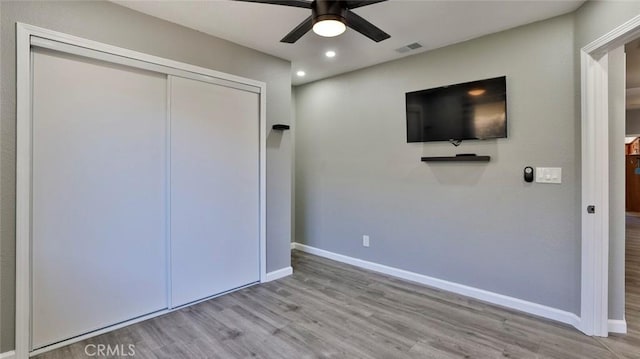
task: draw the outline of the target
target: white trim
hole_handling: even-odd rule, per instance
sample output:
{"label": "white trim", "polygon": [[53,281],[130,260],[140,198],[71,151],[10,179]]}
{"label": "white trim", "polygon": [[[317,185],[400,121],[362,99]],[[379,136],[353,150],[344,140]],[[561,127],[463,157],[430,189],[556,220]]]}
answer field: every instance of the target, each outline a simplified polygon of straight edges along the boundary
{"label": "white trim", "polygon": [[14,359],[15,357],[15,352],[13,351],[7,351],[9,352],[0,353],[0,359]]}
{"label": "white trim", "polygon": [[278,270],[267,273],[265,282],[268,282],[283,278],[293,274],[293,268],[290,266]]}
{"label": "white trim", "polygon": [[166,288],[166,301],[168,310],[173,308],[171,275],[173,266],[172,246],[171,235],[171,172],[171,133],[171,126],[172,122],[171,113],[171,101],[173,76],[167,76],[166,89],[166,110],[165,127],[166,125],[165,148],[166,163],[165,172],[165,197],[165,222],[165,249],[166,269],[165,276],[167,285]]}
{"label": "white trim", "polygon": [[56,51],[88,58],[100,60],[106,62],[113,63],[163,74],[186,78],[241,90],[256,93],[260,93],[260,88],[254,85],[250,85],[229,80],[219,77],[207,76],[202,74],[154,63],[104,52],[66,43],[46,39],[36,36],[32,36],[30,42],[32,46]]}
{"label": "white trim", "polygon": [[[608,236],[609,232],[608,149],[608,85],[606,77],[608,66],[608,55],[602,56],[598,61],[582,51],[581,55],[582,71],[582,197],[581,207],[582,239],[582,250],[581,305],[582,331],[589,335],[607,336],[608,294]],[[589,214],[586,209],[588,205],[594,205],[596,209],[595,213]]]}
{"label": "white trim", "polygon": [[[259,278],[261,282],[267,278],[266,267],[266,83],[220,72],[176,61],[166,59],[98,42],[21,23],[16,23],[16,78],[17,82],[16,177],[16,307],[15,358],[20,359],[28,358],[30,354],[30,263],[31,239],[31,114],[31,37],[38,37],[36,42],[45,47],[57,46],[57,51],[71,50],[102,59],[113,60],[114,56],[123,57],[118,61],[145,62],[146,66],[157,65],[154,69],[168,68],[166,72],[180,72],[182,76],[225,85],[259,93],[260,102],[259,167],[259,234],[260,268]],[[31,354],[51,350],[54,345],[32,352]],[[70,344],[68,340],[54,346]],[[100,332],[112,330],[118,326],[113,326]],[[154,314],[159,316],[168,310]],[[94,332],[86,335],[92,336],[99,332]],[[128,325],[131,321],[123,324]]]}
{"label": "white trim", "polygon": [[16,28],[16,84],[17,88],[16,121],[16,234],[16,292],[15,355],[16,359],[23,359],[28,357],[30,345],[30,290],[31,212],[31,88],[30,34],[27,29],[17,23]]}
{"label": "white trim", "polygon": [[[608,130],[608,52],[622,46],[629,41],[640,36],[640,14],[582,48],[580,52],[581,62],[581,76],[582,156],[582,196],[580,212],[582,221],[581,288],[581,320],[580,329],[586,334],[606,337],[611,327],[608,319],[609,223],[609,186],[608,175],[609,171]],[[587,205],[596,205],[596,214],[586,214]]]}
{"label": "white trim", "polygon": [[598,57],[617,47],[621,46],[634,39],[638,36],[640,29],[640,14],[631,19],[597,39],[583,47],[582,50],[586,53],[591,54]]}
{"label": "white trim", "polygon": [[293,245],[294,249],[358,267],[369,270],[436,288],[476,299],[511,309],[513,309],[541,317],[568,324],[577,327],[580,325],[580,319],[576,314],[558,309],[500,294],[444,280],[431,277],[421,274],[339,254],[295,242]]}
{"label": "white trim", "polygon": [[266,211],[267,199],[266,192],[267,188],[266,179],[266,165],[267,161],[266,152],[267,132],[266,119],[266,84],[261,82],[259,86],[261,91],[260,100],[260,131],[259,140],[260,144],[259,165],[259,193],[260,197],[259,202],[259,227],[260,249],[260,282],[264,282],[266,278],[267,245],[266,240],[267,233],[266,228],[266,220],[267,222]]}
{"label": "white trim", "polygon": [[609,319],[608,322],[608,329],[609,333],[627,334],[627,325],[626,320],[617,320]]}

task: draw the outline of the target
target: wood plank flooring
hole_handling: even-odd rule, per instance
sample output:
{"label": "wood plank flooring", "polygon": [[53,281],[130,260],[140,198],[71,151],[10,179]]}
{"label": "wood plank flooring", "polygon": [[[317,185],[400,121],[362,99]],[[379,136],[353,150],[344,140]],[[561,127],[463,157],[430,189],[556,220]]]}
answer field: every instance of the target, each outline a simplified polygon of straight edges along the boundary
{"label": "wood plank flooring", "polygon": [[613,334],[605,339],[598,339],[615,353],[621,353],[619,357],[630,358],[640,358],[640,213],[627,213],[626,220],[625,266],[626,271],[625,275],[626,289],[626,293],[625,302],[626,306],[625,315],[627,323],[627,335]]}
{"label": "wood plank flooring", "polygon": [[548,358],[570,359],[640,358],[640,218],[629,221],[627,259],[629,267],[627,303],[628,335],[615,335],[608,338],[594,338],[583,335],[574,328],[456,295],[367,271],[297,251],[292,253],[293,275],[277,281],[248,288],[40,355],[39,359],[87,358],[84,347],[89,344],[120,345],[126,350],[129,344],[135,344],[135,358],[290,358],[294,359],[317,358]]}

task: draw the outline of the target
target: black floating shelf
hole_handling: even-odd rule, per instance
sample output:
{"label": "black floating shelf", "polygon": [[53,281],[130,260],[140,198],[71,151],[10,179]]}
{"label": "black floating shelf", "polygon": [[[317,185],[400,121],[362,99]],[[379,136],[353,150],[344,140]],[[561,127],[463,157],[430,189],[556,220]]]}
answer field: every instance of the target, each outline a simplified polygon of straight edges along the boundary
{"label": "black floating shelf", "polygon": [[435,157],[422,157],[420,161],[427,162],[490,162],[490,156],[465,155],[461,156],[457,156]]}
{"label": "black floating shelf", "polygon": [[273,131],[274,130],[278,130],[282,131],[285,130],[289,130],[290,128],[290,126],[289,125],[281,124],[276,124],[272,126]]}

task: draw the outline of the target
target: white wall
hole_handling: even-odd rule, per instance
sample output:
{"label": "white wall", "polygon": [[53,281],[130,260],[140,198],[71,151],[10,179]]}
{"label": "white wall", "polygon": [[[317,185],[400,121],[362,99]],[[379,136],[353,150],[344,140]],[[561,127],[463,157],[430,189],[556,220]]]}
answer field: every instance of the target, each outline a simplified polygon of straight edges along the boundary
{"label": "white wall", "polygon": [[[567,15],[302,86],[296,87],[296,241],[326,250],[379,263],[577,313],[580,307],[579,164],[579,125],[575,111],[574,40],[574,16]],[[457,149],[447,143],[406,144],[404,92],[507,75],[509,138],[486,141],[466,141]],[[522,180],[522,168],[529,165],[562,167],[563,183],[559,185],[529,184]],[[466,152],[491,155],[490,163],[421,163],[420,156],[447,155]],[[371,235],[371,248],[361,247],[362,234]]]}

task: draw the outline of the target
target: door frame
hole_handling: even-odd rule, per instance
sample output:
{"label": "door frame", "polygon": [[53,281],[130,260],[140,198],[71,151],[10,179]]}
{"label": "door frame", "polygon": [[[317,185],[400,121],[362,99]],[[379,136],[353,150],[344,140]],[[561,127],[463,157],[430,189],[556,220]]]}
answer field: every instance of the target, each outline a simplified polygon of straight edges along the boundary
{"label": "door frame", "polygon": [[[609,240],[609,133],[608,62],[608,53],[613,50],[640,36],[640,14],[580,49],[581,75],[582,183],[581,206],[580,210],[582,223],[581,284],[581,295],[580,328],[585,334],[606,337],[609,332],[608,308]],[[588,213],[587,206],[595,206],[595,213]]]}
{"label": "door frame", "polygon": [[31,228],[32,142],[32,92],[31,46],[52,48],[58,51],[126,65],[217,84],[253,92],[259,94],[259,223],[259,282],[267,282],[266,263],[266,83],[209,69],[138,52],[22,23],[16,23],[16,83],[17,89],[16,142],[16,312],[15,335],[15,359],[24,359],[36,354],[59,347],[114,329],[169,312],[176,308],[170,308],[123,323],[87,334],[34,351],[30,351],[31,333]]}

